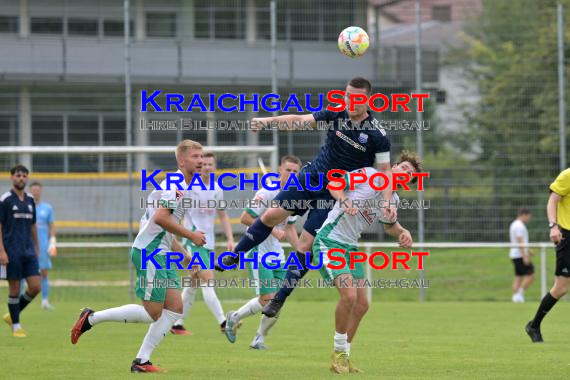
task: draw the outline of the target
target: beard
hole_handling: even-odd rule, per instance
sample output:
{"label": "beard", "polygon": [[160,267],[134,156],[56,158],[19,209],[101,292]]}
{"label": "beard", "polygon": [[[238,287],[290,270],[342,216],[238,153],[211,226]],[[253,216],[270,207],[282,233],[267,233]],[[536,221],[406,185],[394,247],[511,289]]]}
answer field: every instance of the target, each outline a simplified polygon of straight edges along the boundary
{"label": "beard", "polygon": [[14,183],[14,187],[19,190],[20,190],[20,191],[24,189],[26,185],[26,183],[16,182],[18,183]]}

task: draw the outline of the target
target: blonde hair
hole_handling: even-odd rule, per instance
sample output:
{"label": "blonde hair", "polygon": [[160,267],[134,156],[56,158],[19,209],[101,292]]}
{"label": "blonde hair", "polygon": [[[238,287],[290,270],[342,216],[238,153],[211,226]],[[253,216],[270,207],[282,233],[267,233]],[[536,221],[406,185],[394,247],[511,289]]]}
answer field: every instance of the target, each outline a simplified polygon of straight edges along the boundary
{"label": "blonde hair", "polygon": [[177,145],[175,154],[177,162],[187,151],[194,149],[203,149],[203,146],[199,143],[195,141],[188,139],[184,139],[186,140],[183,140]]}

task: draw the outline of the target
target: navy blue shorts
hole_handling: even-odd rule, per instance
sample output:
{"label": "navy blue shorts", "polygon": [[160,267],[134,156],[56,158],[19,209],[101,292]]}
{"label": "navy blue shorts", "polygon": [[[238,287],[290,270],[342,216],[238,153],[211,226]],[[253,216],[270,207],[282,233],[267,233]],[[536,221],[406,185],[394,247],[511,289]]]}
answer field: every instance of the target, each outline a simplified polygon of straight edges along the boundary
{"label": "navy blue shorts", "polygon": [[31,276],[40,276],[38,258],[34,255],[14,255],[9,257],[9,262],[7,266],[7,274],[6,278],[9,280],[19,280],[24,279]]}
{"label": "navy blue shorts", "polygon": [[[317,207],[318,200],[331,201],[334,207],[334,199],[326,188],[326,184],[323,184],[323,189],[316,191],[306,190],[305,181],[305,174],[307,169],[310,164],[308,164],[303,167],[298,175],[299,182],[304,189],[299,189],[295,186],[290,186],[287,191],[281,190],[275,198],[282,205],[286,202],[283,208],[294,212],[293,215],[303,216],[309,210],[308,217],[303,227],[308,232],[313,236],[316,236],[316,232],[323,224],[333,207],[321,208]],[[304,202],[309,200],[312,208],[303,208],[298,206]],[[315,186],[318,184],[314,183],[311,185]]]}

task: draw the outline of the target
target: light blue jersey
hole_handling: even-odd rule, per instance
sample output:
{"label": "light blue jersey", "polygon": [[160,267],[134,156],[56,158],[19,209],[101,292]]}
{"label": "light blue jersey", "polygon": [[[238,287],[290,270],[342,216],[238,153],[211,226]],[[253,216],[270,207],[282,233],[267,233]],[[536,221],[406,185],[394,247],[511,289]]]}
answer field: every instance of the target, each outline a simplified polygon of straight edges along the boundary
{"label": "light blue jersey", "polygon": [[41,201],[36,207],[36,221],[40,253],[39,263],[40,269],[51,269],[51,260],[48,252],[49,238],[49,224],[54,222],[53,209],[51,205]]}

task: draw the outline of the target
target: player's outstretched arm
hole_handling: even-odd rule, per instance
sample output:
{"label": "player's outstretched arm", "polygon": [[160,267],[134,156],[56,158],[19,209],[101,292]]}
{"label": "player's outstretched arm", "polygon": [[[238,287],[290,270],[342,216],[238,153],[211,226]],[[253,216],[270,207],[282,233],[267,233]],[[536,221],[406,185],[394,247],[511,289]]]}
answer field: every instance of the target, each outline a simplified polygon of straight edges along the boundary
{"label": "player's outstretched arm", "polygon": [[169,232],[186,238],[191,240],[195,245],[201,246],[205,244],[205,234],[201,231],[197,231],[193,232],[188,230],[181,225],[176,222],[171,216],[171,210],[164,208],[157,208],[155,215],[155,223]]}
{"label": "player's outstretched arm", "polygon": [[329,189],[329,191],[331,195],[334,199],[338,201],[340,200],[340,208],[346,213],[350,215],[356,215],[358,211],[357,209],[352,206],[352,203],[350,199],[348,199],[346,194],[344,190],[335,190]]}
{"label": "player's outstretched arm", "polygon": [[279,128],[287,127],[286,130],[292,130],[299,129],[300,125],[302,130],[305,124],[305,123],[309,123],[311,128],[316,128],[316,122],[314,116],[311,114],[306,114],[302,115],[285,115],[273,117],[259,118],[253,118],[251,122],[251,129],[255,132],[263,128],[260,124],[261,122],[268,127],[270,127],[272,123],[279,122]]}
{"label": "player's outstretched arm", "polygon": [[398,239],[401,247],[408,248],[413,246],[413,240],[411,234],[408,230],[404,228],[397,222],[392,225],[388,224],[384,224],[384,229],[386,233],[393,237]]}

